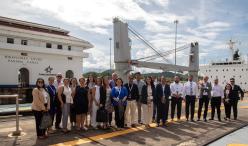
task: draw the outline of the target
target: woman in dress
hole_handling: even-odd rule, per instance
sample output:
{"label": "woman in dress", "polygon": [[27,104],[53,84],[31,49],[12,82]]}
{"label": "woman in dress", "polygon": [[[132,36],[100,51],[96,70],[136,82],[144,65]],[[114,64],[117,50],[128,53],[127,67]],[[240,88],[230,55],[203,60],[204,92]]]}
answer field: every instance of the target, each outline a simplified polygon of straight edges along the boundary
{"label": "woman in dress", "polygon": [[[71,126],[73,129],[76,125],[76,113],[74,103],[73,103],[70,108],[70,120]],[[73,94],[72,98],[74,99],[74,96],[76,91],[75,91],[78,84],[77,79],[75,78],[71,78],[70,82],[70,86],[72,91],[72,96]]]}
{"label": "woman in dress", "polygon": [[80,78],[79,81],[80,84],[76,88],[75,92],[74,101],[76,116],[76,124],[77,130],[84,129],[82,130],[87,130],[87,129],[84,124],[85,124],[85,120],[88,112],[89,102],[89,90],[85,83],[85,79],[84,78]]}
{"label": "woman in dress", "polygon": [[98,129],[96,128],[100,125],[98,124],[100,123],[96,122],[97,110],[99,109],[100,105],[100,90],[102,87],[102,80],[99,76],[96,81],[96,85],[95,86],[92,90],[93,99],[91,115],[91,125],[94,129]]}
{"label": "woman in dress", "polygon": [[108,121],[105,123],[104,124],[103,128],[105,129],[109,127],[110,125],[111,127],[111,123],[113,108],[111,100],[111,87],[109,85],[109,81],[107,76],[106,75],[103,79],[103,85],[105,100],[105,104],[104,106],[108,113]]}
{"label": "woman in dress", "polygon": [[47,112],[50,108],[50,98],[48,93],[45,87],[45,84],[43,79],[42,78],[38,78],[36,82],[36,88],[33,89],[32,93],[33,97],[32,106],[32,110],[34,114],[36,126],[36,130],[37,136],[39,139],[43,139],[47,137],[46,134],[46,129],[41,129],[40,127],[43,114],[43,112]]}
{"label": "woman in dress", "polygon": [[143,116],[145,124],[146,127],[150,127],[149,123],[150,124],[152,123],[153,107],[153,101],[155,98],[155,87],[153,83],[152,79],[150,76],[146,78],[146,86],[145,84],[142,88],[142,98],[141,100],[143,112]]}
{"label": "woman in dress", "polygon": [[227,120],[230,120],[231,108],[229,94],[230,96],[230,91],[232,90],[232,86],[228,83],[227,83],[224,90],[224,99],[223,103],[224,101],[225,113],[225,118],[223,119]]}
{"label": "woman in dress", "polygon": [[[89,89],[89,105],[88,109],[89,107],[88,114],[89,112],[91,116],[92,107],[93,99],[92,91],[95,86],[95,80],[92,74],[91,73],[88,77],[86,84]],[[88,116],[86,116],[86,122],[85,122],[88,127]],[[91,128],[91,122],[90,120],[90,125],[89,125]]]}
{"label": "woman in dress", "polygon": [[72,91],[69,85],[70,81],[68,78],[64,78],[63,83],[65,84],[61,86],[60,86],[58,90],[58,96],[62,110],[62,129],[63,127],[62,131],[65,133],[69,132],[68,128],[67,128],[69,113],[70,115],[70,107],[73,102],[72,93]]}
{"label": "woman in dress", "polygon": [[116,81],[116,87],[112,88],[111,95],[113,103],[112,101],[112,103],[114,107],[115,113],[115,121],[117,128],[117,130],[120,130],[124,128],[124,115],[126,107],[127,102],[126,101],[128,95],[128,91],[127,91],[126,87],[123,86],[123,80],[121,78],[117,78]]}

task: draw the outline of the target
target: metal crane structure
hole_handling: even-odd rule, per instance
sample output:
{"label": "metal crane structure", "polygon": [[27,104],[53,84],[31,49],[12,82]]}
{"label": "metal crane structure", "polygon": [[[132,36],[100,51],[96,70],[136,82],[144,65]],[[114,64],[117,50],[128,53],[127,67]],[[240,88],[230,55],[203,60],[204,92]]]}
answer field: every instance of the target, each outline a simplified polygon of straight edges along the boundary
{"label": "metal crane structure", "polygon": [[[114,54],[115,70],[118,75],[125,81],[123,82],[127,81],[127,77],[128,73],[132,70],[131,66],[133,66],[153,69],[157,69],[165,71],[188,71],[190,75],[194,75],[194,80],[197,81],[197,79],[199,68],[199,46],[197,42],[188,44],[183,46],[176,49],[176,51],[181,51],[190,47],[189,64],[189,66],[184,66],[171,64],[169,60],[164,57],[175,52],[175,49],[164,52],[160,52],[150,43],[141,36],[138,32],[125,22],[124,22],[118,18],[114,18],[113,20],[114,26]],[[144,43],[147,47],[151,48],[155,53],[154,55],[149,56],[134,60],[131,59],[131,38],[130,40],[129,35],[128,31],[129,32]],[[152,62],[148,62],[155,59],[160,57],[162,58],[164,62],[162,63]]]}

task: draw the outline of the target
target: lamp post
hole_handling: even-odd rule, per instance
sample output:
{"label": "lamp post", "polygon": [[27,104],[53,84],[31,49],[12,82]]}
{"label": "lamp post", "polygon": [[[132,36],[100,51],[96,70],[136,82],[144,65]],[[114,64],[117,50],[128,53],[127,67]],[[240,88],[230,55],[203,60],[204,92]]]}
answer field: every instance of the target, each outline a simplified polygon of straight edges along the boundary
{"label": "lamp post", "polygon": [[[176,64],[176,49],[177,45],[176,47],[177,43],[177,24],[180,22],[177,20],[174,21],[175,27],[175,66]],[[176,74],[176,69],[175,71],[175,76]]]}
{"label": "lamp post", "polygon": [[112,71],[111,66],[111,44],[112,38],[111,37],[109,38],[110,44],[110,62],[109,66],[110,64],[110,69],[109,74],[111,77],[111,69]]}

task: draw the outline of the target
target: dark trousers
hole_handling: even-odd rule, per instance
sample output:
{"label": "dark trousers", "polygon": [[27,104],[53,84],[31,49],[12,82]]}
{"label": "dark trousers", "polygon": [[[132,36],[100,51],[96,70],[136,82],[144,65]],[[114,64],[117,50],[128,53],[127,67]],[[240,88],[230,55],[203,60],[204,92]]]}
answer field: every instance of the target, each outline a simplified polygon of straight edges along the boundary
{"label": "dark trousers", "polygon": [[157,105],[157,122],[159,125],[161,118],[164,125],[165,123],[168,119],[169,104],[169,99],[166,99],[166,102],[164,103],[159,102]]}
{"label": "dark trousers", "polygon": [[190,109],[191,113],[190,111],[191,117],[190,117],[192,121],[194,119],[195,107],[195,102],[196,96],[192,96],[186,95],[186,111],[185,109],[186,113],[186,118],[188,121],[189,115],[189,107]]}
{"label": "dark trousers", "polygon": [[230,100],[229,102],[225,102],[224,104],[225,110],[225,114],[226,118],[229,118],[230,120],[231,111],[231,107]]}
{"label": "dark trousers", "polygon": [[206,119],[208,111],[209,99],[208,95],[203,95],[199,100],[198,114],[198,118],[199,120],[201,118],[202,108],[204,104],[204,113],[203,118]]}
{"label": "dark trousers", "polygon": [[221,112],[220,108],[221,104],[221,97],[212,97],[211,100],[211,119],[214,119],[215,111],[216,108],[217,110],[218,119],[221,119]]}
{"label": "dark trousers", "polygon": [[229,118],[231,117],[231,108],[233,108],[233,111],[234,119],[237,119],[238,111],[237,109],[238,101],[237,99],[231,99],[230,98],[229,103],[225,103],[225,109],[226,117]]}
{"label": "dark trousers", "polygon": [[112,113],[111,111],[108,115],[108,122],[110,126],[112,122]]}
{"label": "dark trousers", "polygon": [[76,123],[76,110],[74,105],[72,104],[70,107],[70,122],[72,123]]}
{"label": "dark trousers", "polygon": [[60,126],[62,115],[62,110],[60,105],[57,105],[56,115],[55,128],[59,128]]}
{"label": "dark trousers", "polygon": [[152,119],[155,120],[157,112],[158,112],[157,109],[157,103],[153,102],[153,115]]}
{"label": "dark trousers", "polygon": [[47,130],[43,129],[40,129],[41,122],[43,114],[41,111],[39,111],[33,110],[34,118],[35,116],[36,130],[37,136],[44,136],[45,135],[45,131]]}
{"label": "dark trousers", "polygon": [[177,118],[180,119],[181,115],[182,100],[181,96],[180,98],[172,97],[171,102],[171,119],[174,119],[175,109],[177,105]]}
{"label": "dark trousers", "polygon": [[119,107],[118,106],[114,106],[115,114],[115,118],[116,126],[119,128],[124,128],[124,118],[125,120],[124,115],[125,112],[126,106],[124,106],[124,110],[121,116],[119,113]]}

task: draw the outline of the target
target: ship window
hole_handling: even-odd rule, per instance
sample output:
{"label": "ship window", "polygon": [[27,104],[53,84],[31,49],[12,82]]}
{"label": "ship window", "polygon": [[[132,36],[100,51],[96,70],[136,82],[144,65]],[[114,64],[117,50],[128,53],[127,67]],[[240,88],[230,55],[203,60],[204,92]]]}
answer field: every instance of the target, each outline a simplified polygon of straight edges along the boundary
{"label": "ship window", "polygon": [[232,77],[235,78],[235,76]]}
{"label": "ship window", "polygon": [[235,71],[235,69],[232,70]]}
{"label": "ship window", "polygon": [[225,78],[225,76],[222,77]]}
{"label": "ship window", "polygon": [[218,72],[218,70],[215,71]]}
{"label": "ship window", "polygon": [[63,49],[63,46],[61,45],[57,45],[57,49]]}
{"label": "ship window", "polygon": [[211,77],[212,79],[212,76]]}
{"label": "ship window", "polygon": [[248,69],[245,70],[248,71]]}
{"label": "ship window", "polygon": [[224,73],[224,68],[223,71]]}
{"label": "ship window", "polygon": [[243,72],[243,69],[242,70]]}
{"label": "ship window", "polygon": [[46,48],[52,48],[52,44],[50,43],[46,43]]}
{"label": "ship window", "polygon": [[228,69],[225,70],[228,71]]}
{"label": "ship window", "polygon": [[28,41],[26,40],[21,40],[21,44],[23,45],[27,45],[28,43]]}
{"label": "ship window", "polygon": [[72,60],[73,58],[72,57],[68,57],[68,60]]}
{"label": "ship window", "polygon": [[71,46],[68,46],[68,50],[71,51]]}
{"label": "ship window", "polygon": [[247,84],[246,81],[245,84]]}
{"label": "ship window", "polygon": [[14,44],[14,39],[12,38],[7,38],[7,43]]}
{"label": "ship window", "polygon": [[26,53],[21,53],[21,56],[28,56],[28,54]]}
{"label": "ship window", "polygon": [[208,71],[211,72],[211,70]]}
{"label": "ship window", "polygon": [[240,74],[240,79],[242,77]]}
{"label": "ship window", "polygon": [[242,83],[243,82],[239,83],[242,84]]}

